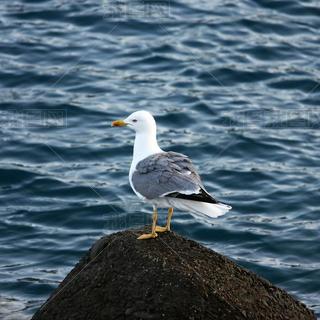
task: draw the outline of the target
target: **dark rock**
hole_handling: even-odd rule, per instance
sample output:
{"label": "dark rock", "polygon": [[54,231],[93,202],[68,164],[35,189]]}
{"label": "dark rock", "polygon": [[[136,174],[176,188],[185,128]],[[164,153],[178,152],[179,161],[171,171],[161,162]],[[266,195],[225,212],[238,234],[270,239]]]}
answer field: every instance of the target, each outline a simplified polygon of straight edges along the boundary
{"label": "dark rock", "polygon": [[239,266],[227,258],[196,243],[173,233],[160,234],[158,238],[150,240],[136,240],[137,236],[141,234],[142,230],[129,230],[100,238],[68,275],[48,300],[33,316],[32,320],[75,320],[90,319],[94,320],[121,319],[164,319],[168,320],[203,319],[231,320],[250,319],[286,319],[290,320],[301,319],[316,319],[313,312],[282,290]]}

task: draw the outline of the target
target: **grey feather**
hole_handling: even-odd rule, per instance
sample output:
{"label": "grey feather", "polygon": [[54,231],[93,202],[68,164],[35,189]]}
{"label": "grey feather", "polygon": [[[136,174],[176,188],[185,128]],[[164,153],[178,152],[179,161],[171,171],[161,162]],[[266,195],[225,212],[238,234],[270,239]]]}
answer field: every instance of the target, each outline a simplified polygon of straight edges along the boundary
{"label": "grey feather", "polygon": [[164,152],[152,155],[141,161],[137,165],[132,177],[132,183],[136,191],[146,198],[149,199],[154,199],[175,192],[187,194],[199,192],[203,186],[200,178],[190,159],[185,155],[173,152]]}

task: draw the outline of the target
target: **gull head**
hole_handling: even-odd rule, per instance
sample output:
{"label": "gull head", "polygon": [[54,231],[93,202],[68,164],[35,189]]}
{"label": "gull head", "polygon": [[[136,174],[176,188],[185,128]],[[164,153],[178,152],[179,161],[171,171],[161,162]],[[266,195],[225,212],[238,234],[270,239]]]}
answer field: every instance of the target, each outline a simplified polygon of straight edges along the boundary
{"label": "gull head", "polygon": [[152,115],[148,111],[140,110],[142,111],[137,111],[133,113],[123,120],[117,120],[112,122],[112,126],[116,127],[120,127],[127,126],[132,129],[137,133],[148,133],[152,132],[156,130],[156,123]]}

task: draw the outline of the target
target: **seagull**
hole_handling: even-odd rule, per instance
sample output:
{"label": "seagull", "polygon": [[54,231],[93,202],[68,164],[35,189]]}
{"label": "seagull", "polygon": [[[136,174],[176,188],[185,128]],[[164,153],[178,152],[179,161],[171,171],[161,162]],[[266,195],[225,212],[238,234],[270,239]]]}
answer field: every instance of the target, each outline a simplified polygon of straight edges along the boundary
{"label": "seagull", "polygon": [[[154,117],[147,111],[141,110],[133,113],[123,120],[117,120],[112,122],[112,127],[127,127],[135,131],[135,138],[133,152],[133,158],[129,173],[129,180],[131,187],[136,195],[142,200],[153,205],[153,209],[151,233],[143,234],[137,238],[140,240],[156,238],[158,233],[170,231],[171,220],[173,213],[173,208],[187,211],[197,216],[216,218],[228,212],[232,207],[217,200],[208,193],[203,185],[200,177],[191,161],[186,155],[170,151],[168,152],[162,150],[159,146],[157,141],[156,124]],[[165,227],[157,226],[158,208],[168,208],[168,213]]]}

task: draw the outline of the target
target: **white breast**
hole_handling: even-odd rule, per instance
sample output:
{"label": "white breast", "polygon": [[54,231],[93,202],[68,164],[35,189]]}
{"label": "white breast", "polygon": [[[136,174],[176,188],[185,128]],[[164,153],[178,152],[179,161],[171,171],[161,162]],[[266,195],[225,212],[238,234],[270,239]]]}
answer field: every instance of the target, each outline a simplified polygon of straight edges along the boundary
{"label": "white breast", "polygon": [[157,144],[155,127],[154,132],[150,132],[136,133],[134,145],[133,155],[133,159],[131,165],[129,173],[129,180],[131,187],[137,196],[141,199],[146,200],[146,198],[138,192],[135,189],[132,182],[132,177],[138,163],[149,156],[158,153],[163,152]]}
{"label": "white breast", "polygon": [[145,197],[140,194],[140,193],[136,191],[134,187],[132,182],[132,178],[133,174],[136,169],[136,164],[132,161],[129,173],[129,182],[131,187],[134,192],[140,199],[145,200]]}

